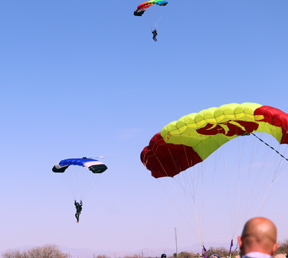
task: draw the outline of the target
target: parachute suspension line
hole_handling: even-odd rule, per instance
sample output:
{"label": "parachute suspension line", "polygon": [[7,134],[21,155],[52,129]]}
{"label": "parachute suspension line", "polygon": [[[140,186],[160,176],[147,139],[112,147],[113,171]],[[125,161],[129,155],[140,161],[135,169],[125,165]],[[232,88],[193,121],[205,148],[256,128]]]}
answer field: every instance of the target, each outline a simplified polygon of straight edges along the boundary
{"label": "parachute suspension line", "polygon": [[[193,171],[195,170],[191,169],[192,171],[190,175],[191,175],[192,187],[193,194],[192,196],[193,200],[194,212],[198,234],[198,237],[201,243],[201,239],[203,242],[203,235],[201,238],[200,233],[201,232],[200,227],[199,214],[197,201],[195,197],[196,189],[194,182],[195,183],[193,175],[194,174]],[[186,159],[188,165],[190,165],[189,159],[185,148],[183,147]],[[193,209],[191,206],[191,202],[187,199],[186,192],[186,188],[185,191],[185,196],[188,202],[193,216]],[[184,143],[182,138],[181,137],[182,145],[184,146]],[[192,165],[192,160],[191,162],[191,167]],[[187,180],[188,182],[190,181],[188,180]],[[190,188],[191,190],[191,185]]]}
{"label": "parachute suspension line", "polygon": [[[275,178],[273,178],[270,183],[261,200],[258,205],[255,205],[256,208],[254,208],[255,210],[254,209],[255,214],[257,214],[262,206],[263,203],[268,193],[269,192],[273,182],[274,182]],[[260,192],[261,194],[260,190],[257,195],[255,195],[254,201],[252,201],[248,210],[247,210],[245,214],[243,210],[243,217],[247,215],[251,210],[254,205],[254,204],[259,197],[260,199]],[[261,169],[260,169],[258,173],[257,180],[254,181],[254,184],[252,188],[253,190],[255,187],[255,185],[257,181],[260,181],[260,175],[263,174],[264,167],[266,163],[262,163]],[[264,188],[267,183],[269,179],[269,174],[268,172],[266,179],[263,183],[261,189],[265,189]],[[268,158],[269,152],[267,148],[266,153],[264,159],[265,160],[269,159]],[[253,199],[252,196],[252,190],[251,192],[248,200]],[[260,139],[260,138],[255,135],[255,137]],[[266,146],[267,144],[270,148],[270,146],[267,142]],[[238,229],[239,231],[239,226]],[[260,144],[260,141],[259,142]],[[254,145],[253,146],[254,148]]]}
{"label": "parachute suspension line", "polygon": [[[281,175],[282,169],[283,171],[286,167],[287,166],[283,166],[281,169],[281,161],[280,161],[276,163],[275,164],[275,168],[273,170],[274,174],[273,181],[279,176],[280,173]],[[283,154],[278,151],[267,143],[260,138],[255,135],[256,137],[257,138],[263,143],[269,147],[273,150],[282,158],[284,158],[281,160],[285,160],[287,161],[288,159],[283,155],[285,154],[286,156],[287,152],[287,147],[284,153]]]}
{"label": "parachute suspension line", "polygon": [[257,136],[253,133],[251,133],[252,135],[256,137],[256,138],[262,142],[267,146],[271,148],[273,150],[284,159],[287,161],[288,161],[288,158],[287,158],[278,151],[263,140],[259,137]]}
{"label": "parachute suspension line", "polygon": [[[237,141],[238,149],[237,147],[239,159],[238,160],[237,173],[238,177],[237,184],[237,192],[238,194],[237,199],[234,210],[234,217],[233,215],[234,220],[232,225],[236,225],[233,227],[234,226],[231,227],[232,231],[232,238],[235,238],[234,237],[237,232],[237,230],[242,221],[241,216],[242,218],[241,214],[243,214],[243,204],[247,198],[244,198],[247,196],[248,190],[247,191],[250,174],[250,168],[254,158],[253,155],[250,155],[250,164],[249,168],[247,172],[246,181],[244,184],[244,188],[243,190],[244,194],[240,194],[241,175],[240,171],[241,171],[240,167],[241,167],[243,155],[246,143],[245,144],[245,139],[243,140],[238,137],[234,140]],[[253,150],[250,151],[253,153]]]}
{"label": "parachute suspension line", "polygon": [[156,29],[157,29],[163,16],[164,10],[165,8],[154,8],[156,12],[156,9],[159,10],[157,12],[157,16],[160,18],[156,19],[154,24]]}
{"label": "parachute suspension line", "polygon": [[[212,191],[214,188],[214,184],[216,172],[218,166],[220,161],[220,159],[223,149],[221,148],[219,153],[218,152],[214,152],[214,153],[216,156],[215,162],[214,164],[212,180],[212,184],[210,188],[209,198],[208,201],[207,212],[204,213],[204,217],[206,214],[206,218],[203,219],[206,221],[208,221],[208,214],[210,214],[212,199]],[[219,154],[219,156],[217,155]]]}
{"label": "parachute suspension line", "polygon": [[[178,207],[174,201],[168,193],[160,182],[161,181],[157,180],[159,184],[160,184],[162,188],[168,196],[169,198],[177,209],[181,215],[187,223],[192,230],[192,231],[196,236],[196,234],[193,228],[187,220],[186,218]],[[170,180],[171,183],[173,187],[177,193],[179,195],[180,195],[178,191],[173,182],[169,176],[158,157],[156,156],[157,159],[159,163],[166,175]],[[185,207],[186,212],[189,214],[189,213],[186,208],[186,205],[181,204]],[[183,185],[179,184],[181,185],[185,193],[186,193],[186,191],[183,187]],[[199,236],[199,231],[198,233],[198,238]],[[170,154],[172,157],[171,151]],[[181,200],[183,199],[181,198],[180,198]],[[177,182],[176,179],[175,181]],[[188,203],[190,203],[189,201]],[[193,212],[192,213],[193,215]]]}
{"label": "parachute suspension line", "polygon": [[201,180],[202,184],[202,189],[201,187],[202,191],[202,239],[204,243],[205,228],[204,227],[205,224],[204,221],[204,213],[205,215],[204,210],[204,172],[203,170],[201,174],[202,176]]}
{"label": "parachute suspension line", "polygon": [[157,181],[160,185],[169,198],[177,209],[186,222],[190,228],[194,233],[195,234],[194,228],[193,228],[187,220],[186,218],[176,204],[169,194],[158,179],[157,180]]}
{"label": "parachute suspension line", "polygon": [[[74,201],[75,197],[75,195],[73,190],[73,186],[72,188],[70,182],[68,182],[67,184],[68,177],[69,176],[67,176],[63,174],[61,175],[60,176],[62,183],[65,187]],[[67,180],[64,180],[63,177],[66,177],[67,179]]]}
{"label": "parachute suspension line", "polygon": [[[197,199],[195,198],[197,185],[196,187],[195,185],[194,174],[194,170],[193,168],[189,168],[191,169],[191,173],[189,173],[191,177],[191,182],[192,186],[191,187],[190,182],[187,177],[187,180],[188,182],[192,191],[190,194],[190,195],[192,198],[192,200],[188,198],[188,197],[186,193],[188,192],[185,189],[185,196],[190,208],[192,216],[196,222],[196,225],[198,234],[199,242],[201,242],[203,238],[201,236],[201,232],[200,225],[198,208]],[[185,176],[188,177],[188,175]],[[193,203],[193,207],[192,205]]]}
{"label": "parachute suspension line", "polygon": [[[264,204],[263,204],[261,208],[260,206],[258,212],[262,209],[263,205],[264,207],[265,205],[270,198],[277,188],[278,187],[275,187],[270,196],[266,199]],[[279,179],[278,186],[279,184],[280,182],[281,184],[281,182]],[[263,201],[264,201],[264,200],[263,199]]]}
{"label": "parachute suspension line", "polygon": [[74,191],[75,195],[75,196],[74,200],[78,201],[78,197],[80,200],[80,189],[82,189],[83,185],[83,179],[82,181],[83,172],[82,170],[83,168],[79,166],[75,167],[73,165],[72,170],[71,170],[67,172],[71,172],[70,175],[71,175],[70,180],[71,178],[71,185]]}
{"label": "parachute suspension line", "polygon": [[254,216],[256,215],[261,207],[261,206],[269,191],[273,183],[273,180],[269,185],[269,186],[264,195],[260,203],[259,204]]}
{"label": "parachute suspension line", "polygon": [[[275,186],[275,187],[270,196],[266,199],[264,204],[260,206],[258,212],[262,209],[263,205],[264,207],[268,201],[271,197],[278,187]],[[281,168],[283,169],[279,168],[279,175],[277,176],[280,176],[280,173],[287,167],[283,167]],[[279,179],[277,186],[278,185],[282,182],[280,180]],[[288,148],[286,148],[285,153],[287,152]],[[279,161],[279,167],[280,165],[281,161],[280,163]],[[274,184],[274,181],[273,182]],[[264,199],[263,200],[264,202]]]}
{"label": "parachute suspension line", "polygon": [[[239,156],[237,170],[236,177],[237,175],[236,182],[237,187],[236,192],[236,203],[240,203],[240,199],[239,201],[240,195],[240,174],[240,166],[243,154],[243,145],[241,145],[239,139],[234,139],[238,141],[237,142],[238,147],[237,148],[238,158]],[[233,239],[236,232],[234,230],[233,225],[236,224],[237,226],[237,222],[239,218],[239,215],[240,205],[238,205],[238,210],[236,206],[234,209],[233,219],[233,223],[231,226],[231,227],[232,238],[231,243],[233,247]],[[229,257],[231,253],[232,252],[230,250]],[[230,249],[231,250],[231,246]],[[237,131],[236,132],[237,134]]]}
{"label": "parachute suspension line", "polygon": [[158,21],[155,21],[155,28],[157,29],[159,25],[162,18],[162,14]]}
{"label": "parachute suspension line", "polygon": [[230,198],[231,200],[230,195],[228,180],[228,175],[227,171],[228,173],[227,157],[227,149],[226,145],[224,146],[222,146],[226,148],[225,155],[225,170],[226,178],[227,182],[226,180],[227,190],[228,202],[229,206],[230,222],[230,227],[232,231],[233,225],[232,218],[231,205]]}
{"label": "parachute suspension line", "polygon": [[[211,212],[209,211],[210,205],[208,205],[211,200],[211,196],[214,182],[214,179],[216,167],[216,162],[215,160],[214,166],[214,170],[212,182],[212,187],[210,187],[210,201],[207,202],[209,203],[205,205],[205,199],[208,200],[206,199],[208,198],[204,198],[204,194],[206,191],[206,189],[204,185],[204,171],[206,171],[205,167],[205,163],[201,162],[200,166],[201,170],[201,185],[202,183],[201,191],[202,189],[201,198],[202,204],[201,206],[202,210],[201,214],[202,220],[202,241],[203,247],[206,240],[204,239],[206,235],[205,230],[206,229],[205,224],[205,216],[206,216]],[[205,246],[204,248],[205,250],[205,254],[207,257]],[[201,141],[203,137],[201,134]],[[201,149],[202,151],[202,148]]]}
{"label": "parachute suspension line", "polygon": [[[254,204],[259,196],[260,192],[259,193],[255,195],[256,184],[258,183],[264,167],[264,164],[262,164],[261,168],[258,172],[257,177],[254,181],[253,184],[249,191],[249,184],[252,166],[252,164],[258,152],[259,144],[255,151],[255,146],[253,143],[252,148],[250,148],[251,153],[249,154],[250,159],[247,176],[246,179],[244,186],[243,193],[245,193],[242,197],[241,202],[239,206],[238,214],[239,214],[236,225],[236,231],[238,231],[240,227],[240,225],[245,217],[247,217],[248,213],[251,211],[252,207],[255,207]],[[246,208],[246,213],[243,204],[249,208],[247,210]],[[250,200],[250,205],[246,202]],[[265,184],[267,182],[264,182],[264,186]],[[255,196],[254,198],[252,197]],[[241,211],[239,210],[242,209]]]}
{"label": "parachute suspension line", "polygon": [[66,174],[64,171],[64,176],[66,177],[68,184],[70,188],[70,193],[72,193],[72,196],[75,201],[77,197],[77,184],[75,187],[74,183],[75,181],[74,177],[75,179],[75,174],[78,174],[74,172],[76,168],[71,168],[73,169],[69,171],[68,170]]}
{"label": "parachute suspension line", "polygon": [[[237,139],[235,139],[237,142],[238,147],[237,148],[238,155],[237,174],[237,192],[237,198],[234,210],[233,218],[234,218],[233,222],[234,228],[232,225],[232,237],[230,251],[229,256],[231,253],[231,249],[233,245],[233,239],[237,231],[236,230],[238,223],[240,223],[239,220],[239,214],[241,214],[242,205],[240,204],[243,202],[244,198],[244,196],[240,194],[241,182],[241,166],[244,150],[245,146],[245,142],[242,142],[237,136]],[[246,180],[248,181],[248,177]],[[242,198],[240,197],[241,195],[242,197]],[[245,186],[247,185],[246,183]],[[238,205],[238,209],[237,207]]]}
{"label": "parachute suspension line", "polygon": [[[90,177],[89,181],[85,182],[85,186],[83,186],[82,190],[83,189],[84,189],[83,192],[81,199],[82,200],[84,200],[86,197],[90,192],[93,187],[94,183],[95,185],[96,183],[99,179],[100,178],[100,174],[98,175],[92,173],[92,171],[88,170],[87,172],[92,174],[88,177]],[[84,178],[83,182],[85,180]],[[82,184],[84,185],[84,183]],[[85,189],[83,188],[85,187]]]}
{"label": "parachute suspension line", "polygon": [[74,200],[78,201],[80,200],[77,200],[82,198],[81,194],[81,189],[83,189],[83,175],[85,171],[82,166],[73,166],[71,170],[69,171],[71,176],[71,185],[74,190],[75,188],[75,196]]}
{"label": "parachute suspension line", "polygon": [[200,243],[203,242],[203,235],[201,235],[201,231],[203,233],[201,230],[201,227],[200,222],[201,224],[199,217],[199,210],[197,200],[195,197],[196,193],[197,186],[194,184],[196,183],[194,179],[194,174],[192,170],[192,182],[193,196],[193,200],[194,210],[197,227],[198,235]]}
{"label": "parachute suspension line", "polygon": [[[269,186],[265,192],[265,193],[261,201],[258,205],[256,211],[255,209],[255,214],[257,214],[259,209],[265,198],[271,187],[274,180],[273,178],[272,180],[269,185]],[[269,177],[268,175],[262,186],[262,190],[268,181],[269,179]],[[259,174],[261,173],[262,174],[263,172],[265,163],[262,163],[261,170],[260,169]],[[268,156],[268,152],[267,150],[265,156],[264,160],[267,160]],[[255,198],[255,199],[254,203],[252,203],[251,207],[255,202],[256,200],[260,194],[260,191]],[[260,174],[257,179],[257,182],[259,177],[260,179]],[[259,138],[256,136],[255,134],[256,138]]]}
{"label": "parachute suspension line", "polygon": [[237,137],[236,141],[237,139],[239,155],[237,170],[238,174],[238,182],[237,187],[238,185],[238,192],[237,190],[238,196],[238,208],[237,212],[235,207],[236,214],[235,222],[235,226],[236,225],[233,232],[233,239],[237,231],[237,230],[242,221],[241,216],[243,212],[243,201],[245,204],[245,200],[247,200],[247,199],[243,193],[243,192],[247,193],[248,183],[250,175],[250,168],[253,161],[255,157],[255,154],[253,157],[253,149],[251,149],[251,155],[249,155],[250,159],[250,163],[248,171],[248,174],[246,178],[246,182],[244,184],[244,190],[243,190],[241,195],[240,191],[241,189],[240,185],[241,181],[241,176],[242,176],[240,167],[241,167],[244,152],[246,149],[246,140],[241,137]]}
{"label": "parachute suspension line", "polygon": [[[179,174],[176,176],[180,177],[180,182],[182,177],[182,183],[177,181],[174,177],[174,179],[180,186],[183,190],[185,194],[185,197],[189,205],[191,211],[190,211],[193,217],[193,209],[191,205],[191,201],[190,201],[188,196],[187,195],[187,194],[191,196],[193,199],[194,202],[195,200],[195,194],[193,195],[192,196],[191,192],[187,192],[187,190],[185,186],[184,188],[184,184],[186,187],[186,182],[190,183],[188,182],[190,181],[184,178],[186,174],[181,174],[178,172],[180,172],[178,168],[177,167],[172,154],[170,150],[171,149],[168,149],[170,156],[174,163],[176,169],[178,173]],[[177,189],[174,185],[171,178],[169,177],[174,188],[176,192],[177,192],[179,196],[180,194]],[[189,215],[189,211],[186,209],[186,205],[182,203],[182,204],[185,208],[186,211]],[[180,199],[182,200],[181,196]],[[158,160],[160,163],[159,159]],[[165,173],[167,174],[166,171]]]}
{"label": "parachute suspension line", "polygon": [[[238,231],[240,227],[240,225],[243,220],[249,213],[254,205],[254,204],[259,196],[260,192],[259,193],[255,195],[253,191],[256,191],[256,183],[259,182],[260,177],[262,173],[264,166],[264,164],[262,164],[261,169],[258,171],[257,178],[255,179],[252,187],[248,188],[250,179],[252,165],[253,161],[255,158],[258,149],[254,151],[254,145],[253,143],[253,147],[249,149],[251,150],[249,166],[248,170],[248,174],[244,185],[243,194],[241,202],[239,206],[239,211],[240,216],[238,217],[238,221],[236,225],[236,231]],[[248,207],[245,213],[245,209],[243,209],[243,203]],[[249,205],[248,203],[245,203],[245,199],[246,201],[251,200]],[[267,179],[266,180],[261,189],[263,188],[266,183]],[[240,211],[241,207],[242,211]],[[259,149],[259,144],[258,147]],[[255,196],[254,198],[252,197]]]}
{"label": "parachute suspension line", "polygon": [[150,12],[145,12],[146,16],[142,18],[145,18],[143,19],[150,29],[152,31],[153,28],[152,27],[150,22],[148,22],[152,19],[151,18]]}
{"label": "parachute suspension line", "polygon": [[[279,168],[281,162],[279,161],[278,165],[276,164],[274,169],[272,170],[274,171],[272,180],[269,185],[269,186],[266,191],[261,201],[258,206],[257,210],[256,210],[255,214],[257,214],[263,206],[263,203],[266,198],[267,195],[270,190],[271,187],[277,177],[278,177],[282,170],[283,169]],[[271,149],[283,159],[287,161],[288,161],[288,159],[282,154],[277,150],[262,139],[255,134],[254,133],[250,133],[254,136],[260,141],[270,148]],[[279,170],[279,173],[276,172]],[[278,167],[277,169],[275,168]],[[266,201],[267,203],[267,200]]]}
{"label": "parachute suspension line", "polygon": [[[80,170],[82,171],[78,171],[81,173],[79,175],[80,179],[80,183],[79,181],[80,185],[80,189],[84,189],[84,176],[87,171],[85,171],[85,169]],[[79,197],[81,201],[83,198],[82,191],[83,190],[79,191]]]}
{"label": "parachute suspension line", "polygon": [[[195,182],[197,183],[198,185],[198,180],[197,178],[197,182],[195,180],[194,176],[193,175],[195,174],[192,174],[193,178],[192,182],[193,184],[193,192],[195,201],[194,204],[194,209],[196,218],[197,227],[199,236],[199,240],[204,246],[204,211],[204,200],[203,196],[204,192],[203,180],[204,170],[204,165],[202,161],[199,165],[199,167],[198,174],[202,174],[200,179],[200,175],[198,175],[200,181],[201,180],[202,180],[202,194],[201,192],[202,198],[201,197],[202,203],[202,212],[201,216],[202,220],[200,222],[200,216],[199,209],[196,196],[197,185],[195,186]],[[200,148],[200,153],[202,150],[202,148]],[[202,231],[201,229],[202,227]]]}
{"label": "parachute suspension line", "polygon": [[[247,196],[249,192],[248,186],[251,173],[251,164],[252,164],[255,157],[255,155],[253,155],[254,151],[254,144],[253,146],[250,150],[249,161],[250,159],[249,164],[247,172],[247,176],[246,179],[244,183],[244,187],[243,192],[246,194],[243,194],[241,199],[239,203],[238,210],[237,215],[238,213],[238,222],[236,225],[241,222],[243,215],[243,203],[251,198],[251,197],[255,184],[254,185],[251,189],[249,199]],[[244,143],[242,144],[246,145],[245,140],[244,138]],[[241,161],[241,159],[239,162],[240,165]],[[242,149],[246,149],[245,147]],[[240,181],[240,177],[239,175],[239,179]],[[255,181],[256,183],[256,180]]]}

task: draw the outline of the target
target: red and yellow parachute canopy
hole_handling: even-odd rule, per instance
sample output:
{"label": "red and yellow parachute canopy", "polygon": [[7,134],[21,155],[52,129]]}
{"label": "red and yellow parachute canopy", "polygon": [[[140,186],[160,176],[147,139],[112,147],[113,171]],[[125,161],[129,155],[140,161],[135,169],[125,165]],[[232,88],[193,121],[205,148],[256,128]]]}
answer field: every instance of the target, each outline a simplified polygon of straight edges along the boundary
{"label": "red and yellow parachute canopy", "polygon": [[231,104],[223,105],[218,108],[214,107],[184,116],[177,121],[172,122],[164,127],[161,132],[154,135],[150,141],[149,145],[145,147],[141,153],[141,161],[155,178],[164,177],[172,177],[200,162],[204,161],[207,157],[228,141],[243,135],[255,132],[263,132],[272,135],[281,144],[288,144],[288,114],[276,108],[253,103],[245,103],[241,104],[233,103]]}

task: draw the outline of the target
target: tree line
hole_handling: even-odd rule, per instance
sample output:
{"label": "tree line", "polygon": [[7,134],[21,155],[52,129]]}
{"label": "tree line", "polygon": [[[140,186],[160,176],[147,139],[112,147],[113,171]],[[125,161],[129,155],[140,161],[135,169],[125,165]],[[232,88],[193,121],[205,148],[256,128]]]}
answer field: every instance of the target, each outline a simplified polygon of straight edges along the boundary
{"label": "tree line", "polygon": [[[68,253],[63,253],[56,245],[51,244],[45,245],[41,247],[36,247],[26,250],[8,250],[2,254],[2,258],[71,258]],[[211,246],[206,252],[208,258],[213,254],[217,254],[221,257],[226,257],[230,254],[227,248],[221,247],[216,248]],[[166,256],[169,258],[202,258],[202,254],[191,252],[182,252],[177,254],[175,253],[171,256]],[[274,255],[281,254],[288,254],[288,238],[280,243],[279,247]],[[122,258],[145,258],[136,254],[129,256],[125,256]],[[93,256],[93,258],[112,258],[105,255],[99,255],[97,256]],[[239,251],[235,251],[233,256],[239,255]],[[156,258],[158,257],[144,257],[146,258]]]}

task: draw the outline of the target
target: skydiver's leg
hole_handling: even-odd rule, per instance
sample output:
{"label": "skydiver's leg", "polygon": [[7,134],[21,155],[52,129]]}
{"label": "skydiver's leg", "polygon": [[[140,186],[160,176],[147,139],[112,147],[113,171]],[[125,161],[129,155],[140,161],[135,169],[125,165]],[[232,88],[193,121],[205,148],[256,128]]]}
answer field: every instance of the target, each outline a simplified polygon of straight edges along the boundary
{"label": "skydiver's leg", "polygon": [[77,211],[75,214],[76,220],[77,218],[77,224],[79,221],[79,215]]}

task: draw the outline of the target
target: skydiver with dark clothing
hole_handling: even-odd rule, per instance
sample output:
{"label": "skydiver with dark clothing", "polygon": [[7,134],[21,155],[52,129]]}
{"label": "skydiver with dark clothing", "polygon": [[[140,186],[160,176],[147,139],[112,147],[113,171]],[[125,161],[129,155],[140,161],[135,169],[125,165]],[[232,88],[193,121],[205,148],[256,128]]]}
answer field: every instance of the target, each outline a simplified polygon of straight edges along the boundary
{"label": "skydiver with dark clothing", "polygon": [[152,29],[153,39],[156,43],[157,40],[156,36],[159,34],[157,34],[157,30],[156,27],[153,31]]}
{"label": "skydiver with dark clothing", "polygon": [[81,213],[82,209],[82,200],[80,200],[80,205],[75,199],[74,203],[76,210],[75,216],[77,220],[77,223],[79,223],[79,217]]}

